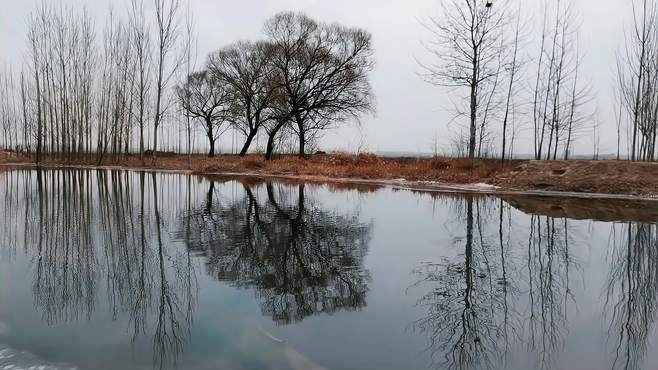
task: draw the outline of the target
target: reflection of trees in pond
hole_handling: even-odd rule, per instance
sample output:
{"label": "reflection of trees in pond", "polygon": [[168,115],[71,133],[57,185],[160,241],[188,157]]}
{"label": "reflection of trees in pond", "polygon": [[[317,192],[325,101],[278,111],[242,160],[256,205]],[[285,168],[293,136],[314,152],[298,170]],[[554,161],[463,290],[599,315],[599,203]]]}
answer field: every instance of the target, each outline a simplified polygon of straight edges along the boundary
{"label": "reflection of trees in pond", "polygon": [[527,275],[529,316],[527,320],[527,342],[530,350],[537,354],[538,366],[544,369],[552,368],[554,356],[564,348],[565,337],[568,331],[568,310],[570,302],[575,302],[575,298],[569,288],[571,271],[576,265],[569,251],[570,239],[570,228],[568,220],[532,215],[530,219],[530,234],[527,244]]}
{"label": "reflection of trees in pond", "polygon": [[614,225],[611,240],[611,269],[606,294],[605,311],[610,324],[608,331],[610,341],[614,346],[615,360],[612,369],[634,370],[643,368],[643,362],[647,353],[650,334],[653,330],[657,314],[658,296],[658,228],[654,224],[624,224],[619,231],[619,225]]}
{"label": "reflection of trees in pond", "polygon": [[[93,249],[93,233],[89,220],[90,214],[81,210],[90,208],[91,192],[76,186],[89,180],[90,173],[43,172],[36,171],[37,201],[33,204],[39,209],[33,210],[26,208],[26,219],[32,219],[36,216],[37,229],[28,231],[24,237],[37,239],[26,243],[26,247],[36,246],[36,250],[32,252],[36,270],[34,275],[33,288],[35,304],[43,313],[44,320],[49,324],[65,321],[80,319],[79,315],[90,316],[94,309],[95,293],[99,276],[97,251]],[[34,225],[30,222],[27,226]]]}
{"label": "reflection of trees in pond", "polygon": [[369,242],[371,226],[360,222],[357,213],[341,214],[325,210],[307,194],[307,189],[304,185],[290,186],[267,184],[264,202],[258,192],[262,187],[244,185],[244,195],[225,204],[223,199],[215,199],[211,184],[205,206],[192,211],[184,226],[191,225],[192,230],[188,248],[208,255],[207,267],[210,274],[220,280],[229,282],[237,287],[254,288],[263,314],[269,316],[279,324],[298,322],[311,315],[324,313],[331,314],[338,310],[355,310],[366,306],[368,274],[362,266]]}
{"label": "reflection of trees in pond", "polygon": [[[518,233],[513,227],[510,205],[481,197],[465,196],[451,200],[458,222],[465,226],[464,235],[454,239],[455,246],[462,250],[457,257],[436,263],[427,263],[415,271],[422,279],[416,286],[431,286],[430,292],[421,297],[417,304],[427,308],[427,315],[416,322],[416,327],[428,335],[428,348],[433,364],[442,369],[471,369],[504,367],[512,344],[528,343],[531,351],[537,354],[537,367],[551,368],[551,356],[560,350],[565,332],[567,315],[569,266],[573,263],[568,251],[569,229],[567,221],[531,217],[530,234],[526,251],[513,243]],[[521,299],[528,300],[528,310],[518,308]],[[529,310],[529,317],[521,316]]]}
{"label": "reflection of trees in pond", "polygon": [[191,178],[117,171],[40,171],[16,171],[0,174],[0,182],[6,185],[0,193],[0,202],[8,212],[0,221],[1,254],[16,257],[21,253],[28,257],[32,271],[32,290],[35,308],[48,325],[87,320],[108,309],[112,320],[127,320],[133,343],[139,347],[146,337],[153,345],[154,363],[161,368],[174,365],[190,335],[198,288],[194,255],[204,254],[208,273],[239,287],[255,288],[262,311],[280,323],[296,322],[312,314],[331,313],[340,310],[355,310],[365,306],[369,275],[362,267],[370,236],[371,225],[360,222],[358,214],[353,212],[341,213],[322,209],[308,194],[308,186],[287,186],[245,187],[244,192],[226,204],[216,188],[217,182],[210,182],[207,197],[197,198],[195,190],[208,184],[194,185]]}
{"label": "reflection of trees in pond", "polygon": [[[464,252],[454,259],[446,259],[439,263],[426,264],[416,271],[423,279],[418,285],[431,284],[432,290],[418,301],[419,305],[427,308],[429,314],[416,322],[416,326],[428,335],[428,348],[433,362],[439,368],[454,369],[489,368],[499,361],[496,357],[504,353],[506,346],[500,339],[506,340],[509,333],[507,326],[515,326],[515,314],[509,310],[508,300],[515,291],[508,278],[504,250],[508,246],[504,237],[499,238],[501,251],[497,253],[494,245],[484,242],[485,238],[482,226],[482,212],[491,212],[492,204],[484,199],[467,196],[463,198],[455,198],[460,221],[465,222],[465,233],[463,237],[455,238],[455,243]],[[502,216],[499,221],[503,223]]]}
{"label": "reflection of trees in pond", "polygon": [[[50,325],[92,318],[101,288],[105,288],[107,304],[114,320],[121,314],[129,316],[134,340],[143,335],[152,335],[155,361],[161,368],[175,362],[189,333],[196,296],[195,268],[188,254],[181,250],[166,247],[163,238],[159,194],[165,193],[158,184],[161,175],[150,174],[152,190],[148,190],[146,173],[135,176],[128,172],[84,171],[13,171],[7,175],[10,186],[2,195],[7,210],[0,235],[12,241],[7,248],[23,245],[34,269],[32,286],[35,306],[42,314],[43,320]],[[19,219],[26,221],[22,235],[19,228],[14,228]]]}

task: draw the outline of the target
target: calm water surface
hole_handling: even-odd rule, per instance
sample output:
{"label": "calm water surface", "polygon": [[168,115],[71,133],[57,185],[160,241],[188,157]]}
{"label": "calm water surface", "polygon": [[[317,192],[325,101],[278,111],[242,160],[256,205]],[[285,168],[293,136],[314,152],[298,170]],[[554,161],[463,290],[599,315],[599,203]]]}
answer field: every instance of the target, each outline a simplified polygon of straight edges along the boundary
{"label": "calm water surface", "polygon": [[631,210],[589,203],[550,205],[547,201],[420,193],[382,188],[280,183],[268,183],[255,179],[205,179],[180,175],[102,171],[18,171],[0,172],[0,369],[378,369],[658,369],[656,326],[658,299],[658,232],[656,226]]}

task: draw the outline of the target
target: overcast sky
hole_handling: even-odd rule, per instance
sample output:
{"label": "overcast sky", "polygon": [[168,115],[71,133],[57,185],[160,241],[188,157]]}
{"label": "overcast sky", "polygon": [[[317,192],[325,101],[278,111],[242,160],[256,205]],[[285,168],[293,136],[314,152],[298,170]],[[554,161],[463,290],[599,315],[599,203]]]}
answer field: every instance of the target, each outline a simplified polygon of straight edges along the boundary
{"label": "overcast sky", "polygon": [[[326,149],[356,149],[362,131],[369,150],[407,151],[430,152],[435,136],[446,147],[458,126],[448,126],[452,114],[444,108],[450,106],[446,90],[428,85],[418,75],[419,69],[416,59],[427,57],[420,42],[430,37],[419,21],[431,15],[437,15],[439,0],[189,0],[194,13],[199,47],[199,64],[202,64],[208,52],[241,39],[256,39],[262,37],[262,26],[265,20],[277,12],[284,10],[303,11],[317,19],[365,28],[373,34],[377,65],[371,79],[377,99],[377,113],[375,117],[364,117],[361,131],[354,128],[338,130],[326,136],[321,145]],[[592,83],[601,120],[601,153],[615,153],[616,135],[610,107],[615,54],[623,38],[623,30],[628,21],[630,0],[572,0],[582,16],[581,46],[585,53],[584,68],[585,77]],[[25,23],[28,15],[36,6],[37,0],[0,0],[0,62],[18,63],[25,48]],[[119,12],[127,9],[127,0],[47,0],[76,6],[85,5],[97,20],[97,32],[102,31],[103,19],[111,5]],[[532,140],[527,131],[520,134],[517,144],[517,153],[532,153]],[[522,0],[525,12],[537,18],[541,16],[535,9],[539,0]],[[583,149],[578,152],[592,152],[591,136],[581,139]]]}

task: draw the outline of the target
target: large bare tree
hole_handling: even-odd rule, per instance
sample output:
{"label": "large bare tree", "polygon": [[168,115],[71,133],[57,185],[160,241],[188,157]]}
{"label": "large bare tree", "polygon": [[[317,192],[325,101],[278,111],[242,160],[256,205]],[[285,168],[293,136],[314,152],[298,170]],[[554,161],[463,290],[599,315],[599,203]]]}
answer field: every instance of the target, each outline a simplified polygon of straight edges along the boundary
{"label": "large bare tree", "polygon": [[308,135],[317,129],[324,129],[325,125],[318,126],[316,122],[327,122],[338,123],[359,118],[362,114],[374,111],[374,99],[368,77],[370,72],[374,67],[374,53],[371,34],[364,30],[340,25],[319,23],[301,13],[285,12],[276,15],[266,22],[265,30],[271,49],[272,78],[277,90],[274,97],[274,106],[278,117],[268,129],[268,141],[266,157],[270,160],[273,154],[275,138],[282,128],[291,123],[298,137],[299,155],[304,156]]}

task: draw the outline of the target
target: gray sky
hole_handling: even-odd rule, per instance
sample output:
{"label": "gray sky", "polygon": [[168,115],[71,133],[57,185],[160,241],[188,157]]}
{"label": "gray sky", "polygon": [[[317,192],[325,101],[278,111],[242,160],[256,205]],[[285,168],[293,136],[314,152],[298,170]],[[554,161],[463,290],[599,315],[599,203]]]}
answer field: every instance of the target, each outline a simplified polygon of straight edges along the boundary
{"label": "gray sky", "polygon": [[[327,135],[321,144],[324,149],[355,150],[359,142],[359,132],[363,132],[369,150],[411,151],[430,152],[435,138],[446,148],[458,126],[447,126],[452,114],[444,109],[450,105],[446,90],[428,85],[417,75],[419,68],[415,58],[427,57],[420,42],[430,37],[419,21],[439,12],[438,0],[190,0],[194,14],[199,45],[199,65],[203,63],[208,52],[241,39],[260,39],[263,22],[280,10],[301,10],[318,20],[335,21],[369,30],[374,36],[377,65],[372,77],[372,82],[377,99],[377,116],[363,118],[362,129],[350,128],[339,129]],[[582,16],[581,46],[584,53],[584,77],[591,82],[596,98],[593,104],[597,107],[602,124],[600,131],[602,153],[616,152],[616,134],[610,106],[615,54],[623,39],[623,29],[630,16],[630,0],[572,0]],[[19,63],[25,44],[25,23],[28,15],[36,6],[37,0],[0,0],[0,64],[6,62]],[[118,12],[126,9],[128,0],[47,0],[76,6],[85,4],[97,21],[97,33],[102,31],[103,17],[112,5]],[[532,153],[530,131],[519,132],[516,153]],[[542,15],[537,11],[539,0],[521,0],[524,12],[538,18]],[[592,152],[592,141],[590,136],[581,139],[582,148],[579,153]]]}

